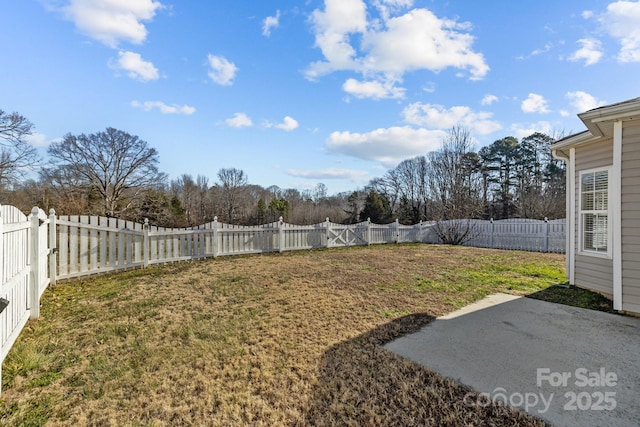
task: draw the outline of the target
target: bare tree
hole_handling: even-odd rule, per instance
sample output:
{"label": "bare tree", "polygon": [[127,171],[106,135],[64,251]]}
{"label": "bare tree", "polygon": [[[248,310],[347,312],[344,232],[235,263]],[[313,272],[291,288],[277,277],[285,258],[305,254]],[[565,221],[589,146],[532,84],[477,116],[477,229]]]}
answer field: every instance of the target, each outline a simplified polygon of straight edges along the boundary
{"label": "bare tree", "polygon": [[414,224],[425,218],[428,199],[426,178],[427,180],[427,159],[423,156],[419,156],[414,158],[402,161],[396,168],[387,174],[394,177],[393,181],[397,186],[397,192],[399,196],[399,203],[397,215],[401,222]]}
{"label": "bare tree", "polygon": [[[279,198],[287,201],[289,208],[288,220],[298,224],[309,223],[309,212],[307,208],[308,204],[305,202],[305,198],[299,190],[292,188],[288,188],[282,190]],[[309,202],[310,205],[313,202]]]}
{"label": "bare tree", "polygon": [[101,206],[95,206],[93,197],[88,197],[92,191],[80,177],[67,168],[44,168],[40,173],[40,178],[39,182],[41,186],[50,188],[53,201],[51,205],[60,213],[69,215],[88,214],[98,214],[102,212]]}
{"label": "bare tree", "polygon": [[390,209],[395,213],[400,200],[400,192],[399,190],[400,186],[399,177],[395,169],[394,169],[387,172],[383,177],[371,179],[365,189],[366,195],[370,190],[374,190],[378,194],[383,196],[389,201]]}
{"label": "bare tree", "polygon": [[106,131],[87,135],[77,135],[67,134],[62,141],[51,144],[47,152],[53,161],[48,173],[57,175],[72,188],[80,187],[87,192],[96,191],[102,202],[101,213],[108,216],[120,216],[141,201],[144,190],[157,186],[165,181],[166,175],[158,171],[159,160],[157,151],[138,137],[113,128],[107,128]]}
{"label": "bare tree", "polygon": [[214,216],[210,190],[208,183],[209,179],[206,176],[198,175],[195,180],[190,174],[183,174],[177,178],[170,181],[170,187],[171,197],[177,197],[180,201],[183,208],[186,224],[190,226],[202,224],[212,220]]}
{"label": "bare tree", "polygon": [[51,189],[47,182],[39,181],[32,179],[26,179],[18,182],[12,185],[12,190],[5,195],[6,199],[1,201],[14,206],[25,212],[30,211],[33,206],[38,206],[48,212],[50,208],[55,207]]}
{"label": "bare tree", "polygon": [[429,171],[427,179],[432,201],[432,213],[436,222],[434,229],[443,242],[449,244],[461,244],[475,237],[475,229],[470,219],[479,217],[482,210],[481,195],[481,180],[473,176],[476,172],[472,166],[473,144],[468,130],[460,127],[453,127],[445,138],[440,150],[429,154]]}
{"label": "bare tree", "polygon": [[201,175],[196,176],[197,194],[197,211],[200,223],[204,223],[213,220],[213,216],[211,207],[211,203],[208,196],[209,194],[209,178]]}
{"label": "bare tree", "polygon": [[220,181],[220,185],[222,200],[226,212],[227,218],[225,219],[231,223],[240,219],[240,205],[248,180],[247,176],[242,170],[234,168],[224,168],[219,170],[218,174],[218,178]]}
{"label": "bare tree", "polygon": [[0,109],[0,189],[7,184],[15,181],[21,177],[26,169],[36,164],[39,158],[36,148],[31,145],[25,138],[32,134],[33,124],[23,116],[17,113],[7,113]]}
{"label": "bare tree", "polygon": [[187,174],[184,174],[170,182],[171,194],[179,199],[184,210],[185,219],[188,226],[192,226],[200,222],[198,215],[197,197],[198,189],[196,183],[191,175]]}
{"label": "bare tree", "polygon": [[317,184],[313,190],[312,200],[316,205],[323,201],[323,200],[327,198],[327,187],[323,182],[322,184],[321,182]]}

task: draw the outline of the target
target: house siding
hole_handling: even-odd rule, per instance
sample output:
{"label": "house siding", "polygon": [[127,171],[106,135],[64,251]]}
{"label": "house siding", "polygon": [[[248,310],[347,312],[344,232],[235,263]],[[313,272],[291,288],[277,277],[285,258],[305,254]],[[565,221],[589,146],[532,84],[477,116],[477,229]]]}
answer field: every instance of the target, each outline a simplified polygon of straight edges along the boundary
{"label": "house siding", "polygon": [[576,228],[574,285],[587,288],[611,297],[613,293],[613,264],[612,259],[598,256],[580,255],[580,248],[580,193],[579,179],[581,171],[597,168],[611,166],[613,162],[613,139],[609,138],[592,144],[576,148],[575,153],[575,174],[574,178],[576,183],[575,206],[576,205],[574,223]]}
{"label": "house siding", "polygon": [[622,310],[632,312],[640,313],[640,184],[640,134],[640,119],[623,123],[622,152],[621,208],[622,246]]}

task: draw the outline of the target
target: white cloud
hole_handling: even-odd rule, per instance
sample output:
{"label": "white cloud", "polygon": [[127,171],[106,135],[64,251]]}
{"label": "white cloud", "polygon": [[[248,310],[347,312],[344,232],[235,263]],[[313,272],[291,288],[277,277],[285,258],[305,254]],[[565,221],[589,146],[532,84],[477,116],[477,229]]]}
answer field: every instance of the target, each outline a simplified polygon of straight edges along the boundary
{"label": "white cloud", "polygon": [[148,22],[152,20],[157,10],[163,7],[162,3],[152,0],[138,0],[134,1],[118,0],[69,0],[67,5],[60,8],[66,18],[74,22],[77,29],[88,36],[114,48],[122,41],[126,41],[136,44],[144,43],[147,36],[147,30],[143,22]]}
{"label": "white cloud", "polygon": [[488,94],[484,96],[481,101],[481,105],[486,106],[490,105],[498,101],[499,100],[498,97],[492,94]]}
{"label": "white cloud", "polygon": [[396,87],[393,82],[371,81],[365,81],[361,82],[352,78],[348,78],[343,85],[343,90],[349,94],[361,99],[364,98],[370,98],[375,100],[386,99],[396,99],[403,98],[405,93],[405,88]]}
{"label": "white cloud", "polygon": [[568,59],[575,62],[582,60],[586,61],[585,62],[585,66],[596,64],[598,62],[599,62],[603,55],[602,47],[602,43],[598,40],[593,38],[585,38],[577,41],[582,47],[572,54]]}
{"label": "white cloud", "polygon": [[435,92],[436,88],[436,84],[433,82],[427,82],[422,88],[422,90],[428,93],[432,93]]}
{"label": "white cloud", "polygon": [[469,28],[468,24],[445,19],[440,19],[427,9],[414,9],[404,15],[389,19],[386,23],[386,30],[377,32],[373,31],[364,35],[363,45],[368,52],[367,56],[362,60],[366,69],[399,75],[409,70],[426,69],[437,72],[449,67],[461,69],[470,69],[471,80],[481,80],[489,70],[482,54],[476,53],[471,49],[474,38],[470,35],[461,31]]}
{"label": "white cloud", "polygon": [[274,16],[269,16],[264,19],[263,22],[262,34],[268,38],[271,34],[271,30],[278,27],[279,25],[280,14],[280,10],[277,10],[276,15]]}
{"label": "white cloud", "polygon": [[407,9],[413,6],[415,0],[374,0],[373,4],[378,10],[383,20],[388,20],[391,14],[395,14],[399,12],[404,9]]}
{"label": "white cloud", "polygon": [[586,92],[582,91],[576,91],[572,92],[567,92],[566,97],[570,100],[570,105],[574,108],[575,112],[580,113],[605,105],[606,101],[599,100],[590,94]]}
{"label": "white cloud", "polygon": [[315,10],[312,15],[311,20],[315,34],[315,43],[322,51],[325,60],[311,63],[306,71],[307,78],[314,79],[334,71],[347,70],[360,73],[370,80],[375,76],[382,81],[393,80],[399,81],[406,72],[419,69],[426,69],[437,72],[449,67],[468,71],[472,80],[482,79],[489,70],[483,55],[472,50],[474,37],[467,33],[471,24],[448,19],[440,19],[426,8],[416,8],[396,17],[390,14],[412,5],[412,1],[397,0],[393,1],[376,0],[375,5],[385,13],[381,13],[382,20],[367,21],[367,9],[363,0],[325,0],[325,11]]}
{"label": "white cloud", "polygon": [[581,16],[585,19],[589,19],[593,17],[594,16],[594,12],[590,10],[586,10],[582,12]]}
{"label": "white cloud", "polygon": [[466,106],[455,106],[448,109],[440,105],[430,104],[425,104],[418,102],[408,105],[403,111],[404,121],[410,124],[445,130],[451,129],[454,126],[462,126],[477,134],[483,135],[492,133],[501,129],[503,127],[497,121],[491,120],[493,114],[489,112],[475,112]]}
{"label": "white cloud", "polygon": [[393,9],[409,8],[413,6],[415,0],[373,0],[377,7],[383,7],[381,6],[389,7]]}
{"label": "white cloud", "polygon": [[543,133],[547,135],[554,135],[554,127],[550,122],[546,121],[539,121],[539,122],[527,124],[513,124],[511,127],[512,133],[516,138],[521,139],[531,135],[537,132]]}
{"label": "white cloud", "polygon": [[137,101],[132,101],[131,104],[132,107],[141,109],[144,111],[150,111],[154,109],[158,110],[163,114],[173,114],[190,115],[196,112],[195,107],[184,105],[181,106],[176,104],[169,105],[163,102],[159,101],[146,101],[142,103]]}
{"label": "white cloud", "polygon": [[44,147],[44,148],[48,147],[51,143],[61,141],[61,138],[57,138],[50,140],[47,138],[45,134],[35,132],[24,137],[25,141],[29,144],[35,147],[40,148]]}
{"label": "white cloud", "polygon": [[118,56],[118,60],[114,63],[110,63],[111,67],[117,70],[121,70],[126,71],[128,76],[133,79],[144,81],[156,80],[159,79],[159,73],[157,68],[151,62],[143,60],[140,54],[128,51],[119,51]]}
{"label": "white cloud", "polygon": [[306,74],[308,78],[312,79],[339,69],[353,69],[359,67],[354,59],[357,51],[350,45],[350,34],[365,32],[367,27],[366,6],[362,0],[325,0],[325,11],[316,10],[312,13],[311,20],[315,34],[315,45],[321,49],[326,62],[318,62],[311,64]]}
{"label": "white cloud", "polygon": [[634,62],[640,62],[640,24],[640,2],[636,1],[626,1],[622,0],[611,3],[607,6],[607,11],[598,18],[599,22],[612,37],[618,40],[621,46],[618,55],[618,61],[623,63]]}
{"label": "white cloud", "polygon": [[225,120],[225,122],[228,126],[238,128],[245,127],[249,127],[253,126],[252,120],[244,113],[236,112],[233,117]]}
{"label": "white cloud", "polygon": [[291,131],[296,129],[299,125],[297,121],[293,118],[289,116],[285,116],[282,123],[275,125],[276,128],[286,131]]}
{"label": "white cloud", "polygon": [[328,169],[314,170],[292,169],[287,170],[286,173],[291,176],[300,178],[324,180],[327,179],[344,179],[357,182],[363,182],[367,180],[369,175],[368,172],[360,170],[337,168],[326,168]]}
{"label": "white cloud", "polygon": [[350,156],[361,159],[381,162],[387,166],[394,166],[402,160],[438,149],[446,133],[441,130],[416,129],[408,126],[401,127],[381,128],[365,133],[360,133],[345,131],[341,132],[337,131],[330,134],[325,146],[331,152]]}
{"label": "white cloud", "polygon": [[530,54],[532,56],[537,56],[548,52],[553,48],[553,44],[551,43],[546,43],[544,47],[533,50]]}
{"label": "white cloud", "polygon": [[522,55],[517,57],[516,59],[522,60],[537,56],[542,54],[547,53],[553,49],[554,45],[551,43],[546,43],[543,48],[539,48],[535,49],[532,51],[527,55]]}
{"label": "white cloud", "polygon": [[521,108],[523,112],[528,113],[547,113],[549,112],[547,100],[541,95],[533,93],[529,93],[528,98],[521,102]]}
{"label": "white cloud", "polygon": [[294,130],[299,127],[299,123],[295,119],[289,116],[285,116],[282,123],[276,124],[269,121],[264,121],[263,125],[267,128],[275,128],[280,129],[286,131],[290,131]]}
{"label": "white cloud", "polygon": [[238,69],[235,64],[231,62],[222,56],[218,56],[210,54],[208,56],[208,62],[210,69],[207,75],[216,83],[225,86],[233,85],[232,84]]}

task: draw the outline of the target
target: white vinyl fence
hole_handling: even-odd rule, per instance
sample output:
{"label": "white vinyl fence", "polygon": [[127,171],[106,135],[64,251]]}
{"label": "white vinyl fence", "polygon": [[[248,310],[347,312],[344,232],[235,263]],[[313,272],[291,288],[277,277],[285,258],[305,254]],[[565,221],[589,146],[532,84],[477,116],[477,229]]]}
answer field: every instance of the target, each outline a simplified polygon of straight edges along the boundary
{"label": "white vinyl fence", "polygon": [[565,219],[550,220],[516,219],[508,219],[504,220],[494,221],[471,220],[474,238],[464,244],[468,246],[514,250],[520,250],[540,252],[565,253],[566,242],[565,237]]}
{"label": "white vinyl fence", "polygon": [[[35,206],[28,218],[15,207],[0,205],[0,363],[4,359],[13,343],[29,318],[38,318],[40,296],[49,284],[55,284],[56,280],[177,261],[232,255],[405,242],[441,243],[434,229],[434,223],[424,222],[411,226],[402,225],[397,222],[381,225],[367,221],[350,225],[333,223],[328,219],[322,223],[310,225],[287,224],[283,220],[258,226],[237,226],[214,221],[197,227],[185,228],[165,228],[111,218],[91,216],[57,216],[52,208],[48,216]],[[565,221],[508,220],[498,221],[464,220],[472,227],[473,239],[466,243],[470,246],[563,253],[565,245]]]}
{"label": "white vinyl fence", "polygon": [[[30,216],[26,216],[16,208],[11,206],[0,206],[0,363],[2,362],[29,318],[37,318],[39,314],[39,302],[42,294],[50,282],[49,267],[49,248],[55,246],[55,240],[49,240],[49,220],[44,212],[38,208],[34,208]],[[0,392],[2,375],[0,370]]]}

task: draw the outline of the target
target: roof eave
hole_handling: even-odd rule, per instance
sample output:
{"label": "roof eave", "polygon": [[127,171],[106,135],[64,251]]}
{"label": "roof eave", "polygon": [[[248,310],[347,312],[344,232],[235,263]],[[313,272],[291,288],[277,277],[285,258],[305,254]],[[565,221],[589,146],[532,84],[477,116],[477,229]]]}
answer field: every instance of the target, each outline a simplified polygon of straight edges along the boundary
{"label": "roof eave", "polygon": [[550,148],[553,150],[563,150],[568,148],[572,148],[581,145],[583,145],[597,140],[602,136],[598,135],[594,136],[591,132],[587,130],[577,134],[571,135],[554,143]]}
{"label": "roof eave", "polygon": [[588,130],[564,138],[552,145],[551,148],[554,157],[561,159],[567,158],[566,150],[597,141],[604,137],[610,137],[613,135],[606,135],[607,132],[611,133],[611,126],[602,126],[604,123],[623,120],[624,121],[636,119],[640,119],[640,97],[610,105],[596,108],[577,115],[585,125]]}
{"label": "roof eave", "polygon": [[600,125],[601,123],[621,120],[625,121],[640,117],[640,98],[636,98],[631,100],[608,106],[601,107],[578,114],[578,116],[589,130],[593,136],[605,136],[605,132]]}

